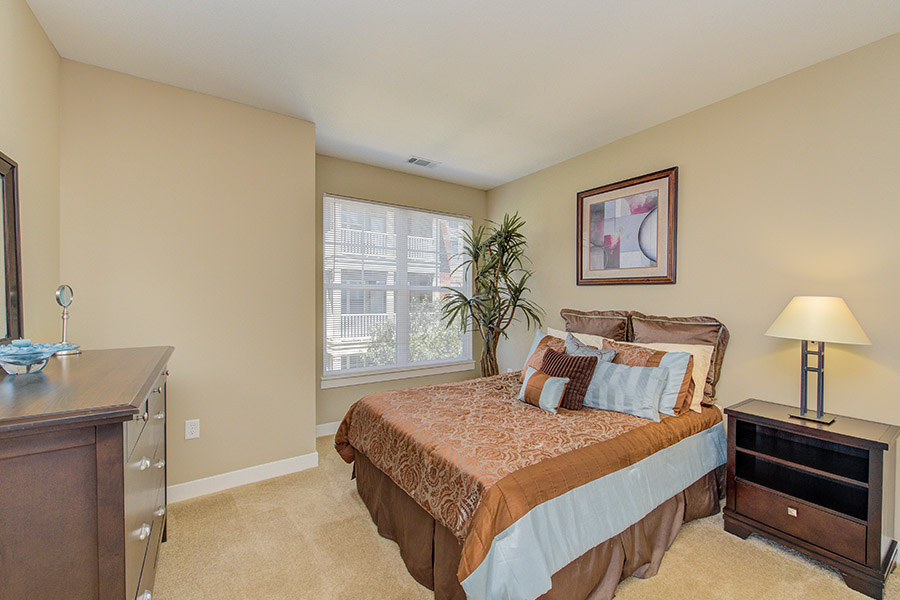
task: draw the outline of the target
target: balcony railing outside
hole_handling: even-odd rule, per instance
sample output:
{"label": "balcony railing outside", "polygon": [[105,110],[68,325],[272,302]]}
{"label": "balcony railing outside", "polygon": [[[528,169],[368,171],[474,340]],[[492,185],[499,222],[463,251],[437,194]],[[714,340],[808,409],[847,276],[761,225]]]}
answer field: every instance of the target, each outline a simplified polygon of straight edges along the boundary
{"label": "balcony railing outside", "polygon": [[345,314],[340,316],[340,341],[367,339],[372,337],[374,331],[393,318],[393,314]]}

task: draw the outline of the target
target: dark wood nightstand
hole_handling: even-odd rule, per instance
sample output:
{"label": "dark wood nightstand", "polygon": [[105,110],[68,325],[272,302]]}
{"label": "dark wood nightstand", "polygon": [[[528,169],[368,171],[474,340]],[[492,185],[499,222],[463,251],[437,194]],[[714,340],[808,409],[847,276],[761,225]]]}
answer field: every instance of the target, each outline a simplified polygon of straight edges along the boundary
{"label": "dark wood nightstand", "polygon": [[839,569],[848,587],[874,598],[881,600],[887,575],[893,567],[897,544],[891,537],[894,518],[894,485],[899,427],[840,416],[831,426],[790,418],[791,407],[749,398],[725,410],[728,420],[728,451],[727,498],[724,516],[725,530],[744,539],[754,532]]}

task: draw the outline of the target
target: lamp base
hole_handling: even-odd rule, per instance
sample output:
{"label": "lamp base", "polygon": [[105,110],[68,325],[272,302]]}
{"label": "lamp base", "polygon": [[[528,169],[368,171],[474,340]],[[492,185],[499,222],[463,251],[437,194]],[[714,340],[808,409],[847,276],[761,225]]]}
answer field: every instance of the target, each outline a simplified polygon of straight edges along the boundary
{"label": "lamp base", "polygon": [[795,418],[818,423],[825,425],[830,425],[835,421],[836,417],[832,414],[824,413],[821,418],[818,418],[815,411],[807,411],[804,413],[798,412],[793,412],[789,415],[791,418]]}

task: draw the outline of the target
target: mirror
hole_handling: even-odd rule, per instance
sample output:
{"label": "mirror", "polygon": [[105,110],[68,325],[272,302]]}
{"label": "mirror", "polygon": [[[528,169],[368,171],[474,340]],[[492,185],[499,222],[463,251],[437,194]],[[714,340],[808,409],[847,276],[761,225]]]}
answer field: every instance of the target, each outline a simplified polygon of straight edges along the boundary
{"label": "mirror", "polygon": [[56,299],[59,305],[63,307],[67,307],[71,304],[74,297],[73,292],[71,287],[67,285],[61,285],[56,292]]}
{"label": "mirror", "polygon": [[0,152],[0,205],[2,211],[2,224],[0,242],[4,252],[4,267],[2,275],[5,292],[5,302],[0,302],[0,324],[5,323],[5,330],[0,338],[0,342],[21,338],[23,333],[21,275],[21,261],[20,257],[17,164]]}

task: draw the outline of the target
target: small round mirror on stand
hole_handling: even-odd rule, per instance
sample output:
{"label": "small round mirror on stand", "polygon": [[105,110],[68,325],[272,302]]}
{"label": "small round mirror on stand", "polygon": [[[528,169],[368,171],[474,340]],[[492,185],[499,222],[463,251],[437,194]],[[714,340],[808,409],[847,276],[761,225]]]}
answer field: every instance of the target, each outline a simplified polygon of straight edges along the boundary
{"label": "small round mirror on stand", "polygon": [[[69,308],[74,298],[74,294],[70,286],[65,284],[58,287],[56,291],[56,302],[63,308],[61,317],[62,321],[62,336],[61,343],[69,343],[67,339],[67,323],[69,316]],[[56,353],[57,356],[62,356],[80,354],[81,350],[77,348]]]}

